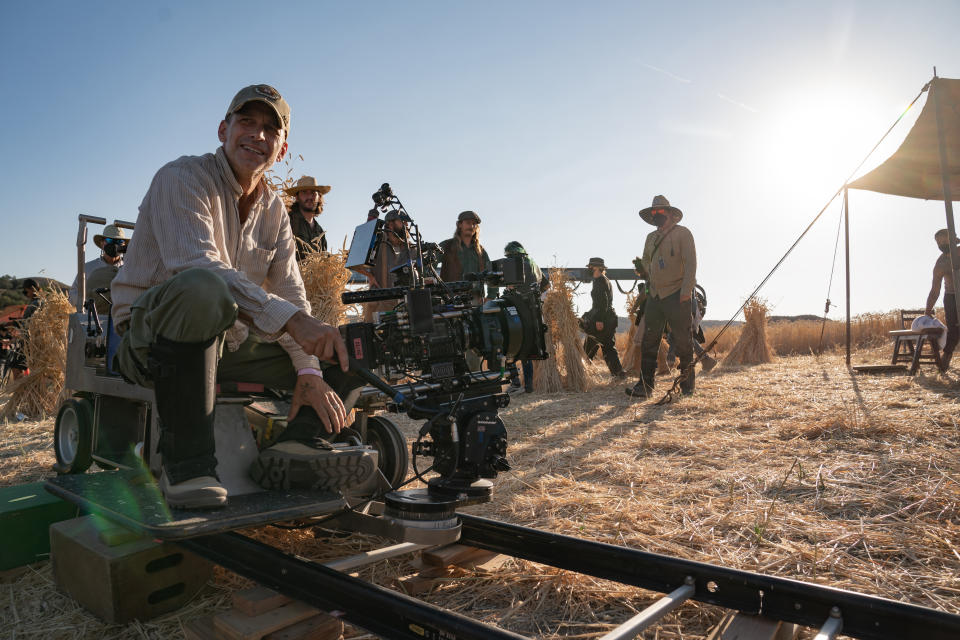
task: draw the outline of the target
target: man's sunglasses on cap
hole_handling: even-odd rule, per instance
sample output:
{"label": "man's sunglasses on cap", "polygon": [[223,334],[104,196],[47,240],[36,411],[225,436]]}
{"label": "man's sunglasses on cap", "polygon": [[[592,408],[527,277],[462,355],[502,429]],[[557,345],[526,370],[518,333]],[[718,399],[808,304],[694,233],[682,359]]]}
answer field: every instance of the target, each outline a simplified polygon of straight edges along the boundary
{"label": "man's sunglasses on cap", "polygon": [[667,210],[663,209],[652,209],[650,213],[650,215],[664,214],[665,216]]}

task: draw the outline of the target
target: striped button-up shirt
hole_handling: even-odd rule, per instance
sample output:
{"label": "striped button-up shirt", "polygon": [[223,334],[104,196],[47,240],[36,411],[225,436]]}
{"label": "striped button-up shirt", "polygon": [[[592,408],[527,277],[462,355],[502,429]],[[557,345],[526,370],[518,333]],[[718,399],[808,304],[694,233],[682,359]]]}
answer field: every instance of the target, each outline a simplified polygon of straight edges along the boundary
{"label": "striped button-up shirt", "polygon": [[[295,368],[319,367],[318,358],[306,354],[283,330],[286,323],[298,310],[311,311],[295,256],[295,249],[287,213],[280,198],[264,184],[244,223],[240,224],[238,204],[242,191],[227,160],[224,150],[221,146],[214,154],[182,157],[162,167],[157,173],[140,206],[135,235],[126,254],[124,264],[111,286],[114,320],[119,325],[130,319],[130,306],[144,291],[187,269],[198,268],[209,269],[223,278],[238,306],[241,317],[250,318],[254,331],[268,340],[277,340],[290,355]],[[227,347],[234,351],[248,335],[249,327],[239,320],[226,335]]]}

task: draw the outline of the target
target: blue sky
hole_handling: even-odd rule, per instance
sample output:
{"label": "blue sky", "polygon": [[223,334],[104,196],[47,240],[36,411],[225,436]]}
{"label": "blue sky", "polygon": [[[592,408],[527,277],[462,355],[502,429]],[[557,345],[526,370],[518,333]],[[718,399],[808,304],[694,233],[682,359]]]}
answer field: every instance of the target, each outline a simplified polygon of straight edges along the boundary
{"label": "blue sky", "polygon": [[[590,256],[603,256],[610,266],[628,267],[651,229],[636,214],[661,192],[682,210],[699,246],[698,278],[710,295],[709,319],[730,316],[931,76],[960,77],[960,47],[955,43],[960,2],[921,0],[911,4],[888,2],[444,2],[180,3],[61,2],[5,3],[0,29],[0,79],[9,94],[0,109],[3,123],[0,274],[47,275],[70,283],[76,270],[76,217],[78,212],[131,221],[156,169],[177,156],[215,151],[217,126],[236,89],[262,81],[277,87],[292,105],[291,166],[277,165],[278,173],[309,174],[332,186],[321,222],[336,246],[366,217],[372,191],[388,180],[431,241],[450,237],[457,212],[472,208],[483,217],[482,240],[496,258],[508,240],[520,240],[541,265],[582,266]],[[923,306],[937,252],[932,233],[945,225],[943,204],[852,191],[853,312]],[[840,205],[838,200],[762,292],[778,314],[823,313]],[[904,137],[920,108],[914,109],[866,168],[877,165]],[[842,261],[830,297],[843,308]]]}

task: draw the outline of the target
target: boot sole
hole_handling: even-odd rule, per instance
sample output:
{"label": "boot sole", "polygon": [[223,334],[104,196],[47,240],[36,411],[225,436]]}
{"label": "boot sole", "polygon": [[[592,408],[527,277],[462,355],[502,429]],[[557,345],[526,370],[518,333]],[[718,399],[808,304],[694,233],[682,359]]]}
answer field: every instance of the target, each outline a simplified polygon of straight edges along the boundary
{"label": "boot sole", "polygon": [[377,466],[376,456],[371,451],[322,451],[327,455],[305,456],[265,450],[251,466],[250,473],[252,479],[265,489],[276,490],[305,489],[316,491],[322,491],[346,489],[364,483],[375,473]]}

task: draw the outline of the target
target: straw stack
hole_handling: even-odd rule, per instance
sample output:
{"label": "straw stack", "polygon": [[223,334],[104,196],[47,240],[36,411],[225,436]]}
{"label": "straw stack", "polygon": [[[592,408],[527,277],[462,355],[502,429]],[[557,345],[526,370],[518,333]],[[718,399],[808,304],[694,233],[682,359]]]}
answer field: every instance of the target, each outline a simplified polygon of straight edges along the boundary
{"label": "straw stack", "polygon": [[625,340],[623,342],[623,347],[621,351],[621,360],[624,371],[637,375],[639,375],[641,358],[640,344],[642,337],[638,330],[640,328],[633,322],[634,318],[633,308],[636,300],[636,296],[633,292],[627,295],[626,305],[626,309],[628,317],[631,321],[630,327]]}
{"label": "straw stack", "polygon": [[534,368],[533,384],[535,391],[542,393],[554,393],[563,391],[563,382],[557,365],[556,350],[552,338],[548,336],[546,344],[548,359],[544,360],[533,360]]}
{"label": "straw stack", "polygon": [[299,265],[308,300],[311,305],[311,313],[315,318],[332,325],[337,326],[345,320],[349,306],[342,303],[341,298],[350,277],[350,271],[344,267],[348,253],[344,248],[333,254],[310,249],[310,245],[304,243],[307,252]]}
{"label": "straw stack", "polygon": [[543,315],[548,326],[557,364],[562,363],[561,375],[564,388],[569,391],[586,391],[588,381],[584,365],[585,356],[580,339],[579,323],[573,306],[573,290],[570,280],[563,269],[552,269],[550,273],[551,287],[546,293],[543,305]]}
{"label": "straw stack", "polygon": [[42,418],[55,412],[59,406],[63,390],[66,362],[66,345],[68,315],[74,310],[65,293],[50,289],[41,291],[42,305],[26,323],[28,332],[22,348],[31,374],[23,377],[5,386],[0,417],[5,419],[19,412],[31,417]]}
{"label": "straw stack", "polygon": [[722,364],[726,366],[747,365],[768,363],[773,360],[774,353],[768,342],[766,334],[768,307],[763,299],[751,298],[744,307],[745,321],[739,339],[724,359]]}

